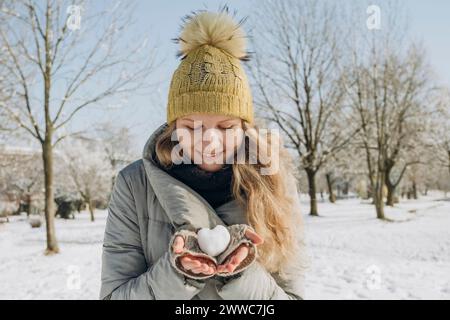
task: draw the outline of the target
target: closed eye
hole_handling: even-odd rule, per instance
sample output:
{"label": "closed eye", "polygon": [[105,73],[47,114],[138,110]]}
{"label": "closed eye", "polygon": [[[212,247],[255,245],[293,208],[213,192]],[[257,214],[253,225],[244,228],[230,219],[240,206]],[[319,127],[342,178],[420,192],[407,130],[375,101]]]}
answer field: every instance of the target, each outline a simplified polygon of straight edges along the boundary
{"label": "closed eye", "polygon": [[187,126],[186,127],[190,130],[198,130],[202,128],[202,126],[195,127]]}
{"label": "closed eye", "polygon": [[221,125],[221,129],[228,129],[237,128],[240,126],[237,124],[234,125],[222,126]]}

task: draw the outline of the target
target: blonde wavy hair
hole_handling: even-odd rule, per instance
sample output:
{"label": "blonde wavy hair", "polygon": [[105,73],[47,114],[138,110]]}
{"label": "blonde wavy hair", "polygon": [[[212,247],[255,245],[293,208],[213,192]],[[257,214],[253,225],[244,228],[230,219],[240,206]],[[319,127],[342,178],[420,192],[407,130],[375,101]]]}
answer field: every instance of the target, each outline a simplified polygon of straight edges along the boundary
{"label": "blonde wavy hair", "polygon": [[[237,201],[246,212],[248,224],[264,239],[264,243],[258,246],[258,259],[268,272],[283,272],[284,267],[289,266],[291,262],[298,266],[298,255],[302,253],[302,233],[302,221],[300,212],[295,212],[293,204],[294,199],[289,196],[293,193],[288,183],[295,183],[293,172],[292,158],[281,142],[279,137],[275,139],[269,133],[265,139],[258,133],[258,127],[242,119],[242,127],[245,133],[245,154],[249,156],[249,146],[251,142],[256,144],[257,148],[263,147],[270,151],[272,145],[278,143],[279,157],[270,157],[270,162],[260,160],[258,152],[256,164],[244,163],[232,163],[233,172],[232,193]],[[169,167],[173,164],[171,157],[171,151],[178,142],[171,140],[172,134],[176,128],[176,121],[173,121],[156,140],[156,155],[162,166]],[[269,168],[272,165],[276,165],[278,169],[274,174],[266,175],[261,175],[261,169],[265,167]],[[280,163],[272,163],[277,160]]]}

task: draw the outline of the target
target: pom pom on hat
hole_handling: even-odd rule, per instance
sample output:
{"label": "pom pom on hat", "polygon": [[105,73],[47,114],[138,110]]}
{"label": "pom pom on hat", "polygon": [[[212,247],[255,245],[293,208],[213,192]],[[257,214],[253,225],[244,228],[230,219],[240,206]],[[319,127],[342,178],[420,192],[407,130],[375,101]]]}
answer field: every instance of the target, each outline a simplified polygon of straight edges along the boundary
{"label": "pom pom on hat", "polygon": [[242,26],[247,18],[243,18],[237,24],[228,13],[228,7],[224,6],[218,13],[202,10],[186,15],[183,19],[183,23],[181,33],[178,38],[173,39],[175,43],[180,43],[180,50],[177,54],[177,57],[183,56],[183,58],[191,52],[204,45],[209,45],[220,49],[226,52],[236,58],[245,61],[249,60],[250,56],[246,49],[246,36]]}

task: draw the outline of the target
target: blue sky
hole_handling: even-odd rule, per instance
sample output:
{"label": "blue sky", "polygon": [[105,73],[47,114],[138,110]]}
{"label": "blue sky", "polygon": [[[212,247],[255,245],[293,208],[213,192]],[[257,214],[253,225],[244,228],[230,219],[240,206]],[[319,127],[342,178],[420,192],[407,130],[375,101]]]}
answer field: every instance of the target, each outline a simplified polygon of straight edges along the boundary
{"label": "blue sky", "polygon": [[428,52],[430,61],[441,81],[450,86],[450,1],[442,0],[424,1],[415,0],[411,1],[406,1],[411,20],[411,33],[424,41],[425,47]]}
{"label": "blue sky", "polygon": [[[182,0],[158,1],[138,0],[136,16],[137,20],[136,31],[150,38],[152,43],[158,45],[158,55],[162,63],[155,74],[151,75],[152,81],[161,83],[151,95],[132,98],[122,110],[107,116],[117,125],[130,127],[134,135],[133,144],[134,149],[140,152],[145,142],[154,129],[165,121],[165,111],[167,99],[168,88],[172,74],[179,62],[175,56],[178,46],[170,40],[178,35],[181,18],[193,10],[204,8],[215,10],[223,3],[227,3],[231,9],[237,9],[239,17],[251,15],[254,2],[250,0],[230,1],[202,1]],[[450,87],[450,1],[442,0],[425,1],[415,0],[403,1],[404,9],[409,13],[411,33],[415,38],[422,40],[428,53],[429,61],[434,68],[440,81]],[[84,122],[91,117],[88,112],[79,115],[79,121]],[[371,4],[377,4],[377,1],[372,1]]]}

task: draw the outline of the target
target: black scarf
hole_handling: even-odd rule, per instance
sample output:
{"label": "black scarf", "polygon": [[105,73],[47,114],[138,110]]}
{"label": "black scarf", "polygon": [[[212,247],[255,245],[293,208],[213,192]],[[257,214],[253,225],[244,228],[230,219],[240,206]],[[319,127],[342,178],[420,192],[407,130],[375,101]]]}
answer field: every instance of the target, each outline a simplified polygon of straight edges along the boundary
{"label": "black scarf", "polygon": [[229,201],[233,198],[231,188],[233,172],[231,164],[225,164],[222,168],[217,171],[213,172],[206,171],[202,169],[195,164],[187,164],[183,163],[177,165],[175,164],[168,168],[161,167],[162,169],[175,178],[187,185],[198,193],[214,208],[216,208]]}

